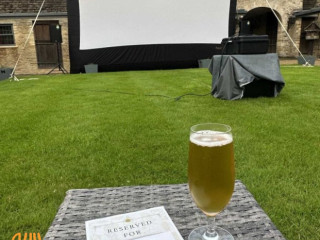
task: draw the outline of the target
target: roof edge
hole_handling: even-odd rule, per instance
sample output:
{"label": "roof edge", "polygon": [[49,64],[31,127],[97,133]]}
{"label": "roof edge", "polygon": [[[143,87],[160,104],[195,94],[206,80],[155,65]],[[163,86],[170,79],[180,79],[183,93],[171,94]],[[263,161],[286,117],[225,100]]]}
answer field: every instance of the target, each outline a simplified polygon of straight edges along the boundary
{"label": "roof edge", "polygon": [[[0,18],[11,18],[28,17],[36,17],[37,15],[37,13],[0,13]],[[42,12],[44,13],[40,13],[39,17],[59,17],[63,16],[63,17],[67,16],[67,12]]]}
{"label": "roof edge", "polygon": [[294,13],[292,14],[296,17],[300,17],[311,14],[318,13],[320,12],[320,7],[315,7],[317,8],[313,8],[308,10],[302,10]]}

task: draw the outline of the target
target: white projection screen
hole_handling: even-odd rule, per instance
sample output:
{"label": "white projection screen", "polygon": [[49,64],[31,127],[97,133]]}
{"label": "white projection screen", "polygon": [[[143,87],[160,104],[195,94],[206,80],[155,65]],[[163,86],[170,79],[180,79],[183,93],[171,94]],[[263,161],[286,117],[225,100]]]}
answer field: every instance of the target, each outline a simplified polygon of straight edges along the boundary
{"label": "white projection screen", "polygon": [[222,0],[79,0],[80,32],[80,50],[114,47],[119,46],[146,45],[151,44],[165,44],[220,43],[222,39],[228,37],[230,1]]}

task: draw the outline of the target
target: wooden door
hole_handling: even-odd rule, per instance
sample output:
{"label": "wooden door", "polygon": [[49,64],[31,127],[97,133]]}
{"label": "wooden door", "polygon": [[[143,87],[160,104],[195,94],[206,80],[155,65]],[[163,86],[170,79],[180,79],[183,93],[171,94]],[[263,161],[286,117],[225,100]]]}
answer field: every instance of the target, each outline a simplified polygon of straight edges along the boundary
{"label": "wooden door", "polygon": [[307,40],[306,37],[306,33],[305,28],[309,25],[314,21],[314,18],[302,18],[301,27],[300,44],[300,51],[304,54],[309,55],[313,55],[313,51],[314,43],[313,45],[314,41],[312,40]]}
{"label": "wooden door", "polygon": [[[38,21],[34,27],[34,31],[36,50],[38,66],[40,68],[52,68],[58,65],[58,50],[61,57],[61,48],[58,47],[56,43],[51,42],[50,33],[50,25],[53,24],[59,24],[59,22],[57,21]],[[62,57],[60,60],[61,61]]]}

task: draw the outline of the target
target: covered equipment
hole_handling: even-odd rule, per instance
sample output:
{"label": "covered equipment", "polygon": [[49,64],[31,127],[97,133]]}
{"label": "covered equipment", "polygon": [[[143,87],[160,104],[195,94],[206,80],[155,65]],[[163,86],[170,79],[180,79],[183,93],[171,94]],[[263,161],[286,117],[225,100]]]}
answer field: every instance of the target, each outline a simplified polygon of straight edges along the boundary
{"label": "covered equipment", "polygon": [[209,66],[209,70],[212,75],[212,95],[217,98],[229,100],[236,100],[245,97],[276,97],[281,91],[285,84],[284,80],[280,72],[279,60],[277,54],[253,54],[249,55],[217,55],[213,57]]}

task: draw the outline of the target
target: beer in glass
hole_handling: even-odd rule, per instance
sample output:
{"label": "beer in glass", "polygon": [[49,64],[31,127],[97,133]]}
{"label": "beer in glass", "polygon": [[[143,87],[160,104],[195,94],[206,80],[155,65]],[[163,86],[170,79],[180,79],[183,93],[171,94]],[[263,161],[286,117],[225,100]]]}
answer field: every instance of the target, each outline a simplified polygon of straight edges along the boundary
{"label": "beer in glass", "polygon": [[[226,207],[231,198],[234,189],[235,175],[233,140],[230,127],[226,125],[213,123],[206,123],[193,126],[190,132],[189,151],[188,174],[189,189],[192,197],[197,206],[201,209],[208,218],[213,218]],[[218,240],[233,239],[230,233],[223,229],[213,226],[206,226],[194,230],[189,236],[189,240],[199,240],[199,233],[204,240]]]}

